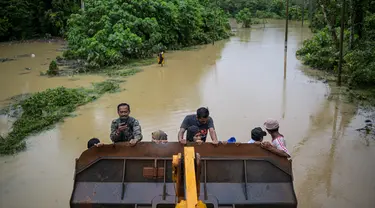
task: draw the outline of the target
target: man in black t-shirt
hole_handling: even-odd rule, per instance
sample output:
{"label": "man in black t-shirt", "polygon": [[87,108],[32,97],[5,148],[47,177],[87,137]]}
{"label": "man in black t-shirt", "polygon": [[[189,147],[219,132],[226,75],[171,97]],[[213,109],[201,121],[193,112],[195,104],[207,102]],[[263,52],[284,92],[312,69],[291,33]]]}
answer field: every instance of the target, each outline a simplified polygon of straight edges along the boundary
{"label": "man in black t-shirt", "polygon": [[[201,139],[204,143],[206,140],[208,132],[210,133],[210,136],[212,140],[212,143],[217,144],[218,142],[217,136],[215,131],[213,119],[209,116],[209,112],[207,108],[202,107],[198,109],[196,114],[188,115],[185,117],[181,125],[180,130],[178,134],[178,141],[184,144],[188,141],[183,137],[185,132],[189,127],[196,126],[199,128]],[[190,141],[188,142],[192,142],[194,141]]]}

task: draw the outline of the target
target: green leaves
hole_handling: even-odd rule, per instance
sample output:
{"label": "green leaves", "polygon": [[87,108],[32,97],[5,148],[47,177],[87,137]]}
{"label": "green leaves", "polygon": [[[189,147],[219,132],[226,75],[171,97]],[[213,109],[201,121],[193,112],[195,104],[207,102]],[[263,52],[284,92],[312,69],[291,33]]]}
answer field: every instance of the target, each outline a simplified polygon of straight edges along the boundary
{"label": "green leaves", "polygon": [[78,106],[83,105],[96,99],[105,93],[113,93],[120,90],[119,83],[115,81],[108,80],[103,82],[93,84],[93,88],[87,88],[69,89],[64,87],[60,87],[36,93],[22,101],[14,105],[22,107],[22,114],[13,125],[13,130],[9,133],[7,137],[0,137],[0,154],[11,154],[23,150],[26,146],[24,139],[31,134],[39,132],[55,124],[71,114]]}
{"label": "green leaves", "polygon": [[194,0],[172,0],[168,1],[158,0],[144,0],[136,1],[114,0],[103,1],[87,0],[84,12],[72,16],[68,23],[68,27],[67,38],[70,50],[65,53],[66,58],[77,58],[84,59],[92,69],[110,65],[123,63],[131,59],[144,58],[149,57],[153,54],[159,52],[160,48],[169,49],[175,49],[181,47],[207,43],[213,40],[221,39],[229,37],[229,23],[223,12],[216,7],[204,7],[200,1]]}

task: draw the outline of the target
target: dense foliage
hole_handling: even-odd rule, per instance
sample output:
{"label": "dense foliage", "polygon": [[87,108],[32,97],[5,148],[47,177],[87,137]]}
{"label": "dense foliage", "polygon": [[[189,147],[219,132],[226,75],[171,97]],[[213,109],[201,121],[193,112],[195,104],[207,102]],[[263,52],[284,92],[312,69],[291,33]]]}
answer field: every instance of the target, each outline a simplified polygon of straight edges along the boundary
{"label": "dense foliage", "polygon": [[44,36],[48,34],[54,36],[59,35],[63,35],[65,30],[66,22],[70,15],[71,14],[78,11],[80,7],[80,0],[0,0],[0,41],[31,38],[40,36]]}
{"label": "dense foliage", "polygon": [[[244,8],[248,9],[252,16],[252,17],[263,18],[271,18],[276,19],[285,18],[286,12],[286,1],[282,0],[210,0],[221,7],[225,12],[229,13],[232,17],[236,17],[238,13],[240,13]],[[300,20],[302,17],[302,9],[303,5],[302,1],[289,1],[289,19]],[[303,17],[307,19],[307,15]],[[308,12],[305,10],[305,15]]]}
{"label": "dense foliage", "polygon": [[236,16],[236,19],[238,23],[242,23],[243,25],[243,27],[248,28],[251,26],[252,22],[251,15],[252,17],[252,15],[249,9],[247,8],[245,8],[239,12]]}
{"label": "dense foliage", "polygon": [[[344,49],[343,79],[345,83],[348,83],[351,88],[375,88],[375,0],[364,1],[352,0],[346,7],[345,18]],[[332,1],[331,2],[319,0],[315,7],[320,9],[316,9],[312,21],[311,27],[315,34],[313,38],[305,41],[302,48],[297,51],[297,55],[300,55],[305,64],[315,67],[315,68],[330,71],[336,73],[339,60],[339,48],[340,10],[341,7],[340,2]]]}
{"label": "dense foliage", "polygon": [[69,46],[64,56],[68,58],[85,60],[89,68],[93,68],[120,63],[132,58],[142,58],[147,57],[163,49],[176,49],[193,45],[209,43],[213,41],[229,37],[229,22],[224,13],[220,8],[216,7],[207,1],[193,0],[141,0],[137,1],[117,0],[98,1],[94,0],[87,0],[85,3],[85,10],[81,13],[72,15],[68,22],[68,26],[67,39]]}
{"label": "dense foliage", "polygon": [[0,154],[11,154],[22,150],[27,147],[24,139],[32,133],[36,133],[53,125],[72,113],[77,107],[92,101],[96,99],[105,93],[110,92],[108,93],[119,91],[119,83],[112,81],[106,81],[99,83],[95,83],[93,87],[89,89],[85,88],[75,89],[70,89],[62,87],[51,89],[41,92],[36,93],[17,103],[10,107],[14,109],[21,109],[21,116],[17,119],[13,125],[13,130],[5,137],[0,137]]}

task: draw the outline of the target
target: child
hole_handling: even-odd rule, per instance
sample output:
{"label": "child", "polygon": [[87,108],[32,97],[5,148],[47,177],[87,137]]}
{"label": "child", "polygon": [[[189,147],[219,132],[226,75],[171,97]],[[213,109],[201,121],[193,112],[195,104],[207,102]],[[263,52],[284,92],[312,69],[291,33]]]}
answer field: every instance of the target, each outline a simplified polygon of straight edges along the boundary
{"label": "child", "polygon": [[268,133],[271,135],[272,139],[272,144],[269,142],[262,142],[261,145],[264,148],[280,156],[286,157],[290,158],[290,154],[286,147],[286,143],[285,139],[283,135],[279,133],[279,123],[277,120],[273,119],[268,119],[264,124],[265,127]]}
{"label": "child", "polygon": [[187,130],[187,134],[186,138],[188,139],[185,139],[189,142],[197,142],[199,144],[203,143],[203,142],[199,128],[196,126],[190,126]]}
{"label": "child", "polygon": [[97,138],[93,138],[89,140],[87,144],[87,147],[88,149],[94,146],[99,147],[103,146],[104,144],[100,142],[101,141]]}
{"label": "child", "polygon": [[263,141],[263,137],[267,135],[268,134],[259,127],[254,128],[251,132],[251,138],[248,143],[259,143]]}
{"label": "child", "polygon": [[152,141],[156,143],[166,143],[168,139],[167,140],[167,135],[164,131],[160,130],[152,132]]}

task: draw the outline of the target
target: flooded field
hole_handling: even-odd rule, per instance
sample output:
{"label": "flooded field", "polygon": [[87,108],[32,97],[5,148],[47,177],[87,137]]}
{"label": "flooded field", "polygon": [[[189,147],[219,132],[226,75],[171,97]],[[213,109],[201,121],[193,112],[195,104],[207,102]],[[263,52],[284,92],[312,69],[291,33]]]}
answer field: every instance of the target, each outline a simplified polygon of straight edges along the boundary
{"label": "flooded field", "polygon": [[[267,23],[266,28],[238,29],[236,35],[227,40],[204,46],[194,50],[171,52],[165,54],[167,64],[163,67],[153,65],[145,67],[143,72],[127,79],[121,86],[125,90],[118,93],[105,95],[98,100],[79,108],[75,117],[70,117],[52,129],[30,137],[27,141],[29,149],[14,156],[0,157],[0,207],[9,208],[38,208],[45,207],[68,208],[72,189],[75,158],[86,148],[87,139],[97,137],[109,144],[110,121],[117,117],[116,105],[124,101],[131,105],[132,115],[140,121],[145,140],[150,140],[151,132],[158,129],[166,131],[171,141],[176,141],[179,127],[185,115],[192,113],[200,106],[207,106],[214,120],[219,140],[226,140],[232,136],[243,142],[250,140],[250,129],[262,125],[265,119],[272,117],[280,120],[280,130],[285,136],[289,150],[292,154],[296,193],[301,208],[328,207],[355,207],[370,208],[375,207],[375,183],[373,179],[375,174],[375,164],[371,161],[375,156],[375,140],[366,141],[354,130],[364,126],[364,116],[353,105],[342,102],[338,96],[328,99],[331,91],[338,90],[307,76],[300,70],[302,66],[295,56],[295,52],[302,42],[311,35],[307,27],[301,28],[299,23],[290,23],[288,47],[287,79],[283,80],[284,42],[284,26],[282,21]],[[52,43],[30,43],[0,46],[0,57],[11,57],[22,54],[35,54],[35,58],[28,56],[0,64],[0,99],[3,103],[8,98],[22,93],[35,92],[59,86],[73,87],[89,86],[91,82],[104,81],[106,77],[90,75],[83,76],[48,78],[39,76],[40,72],[46,70],[51,59],[62,53],[57,51],[61,46],[61,41]],[[0,117],[0,129],[3,134],[11,127],[8,117]]]}

